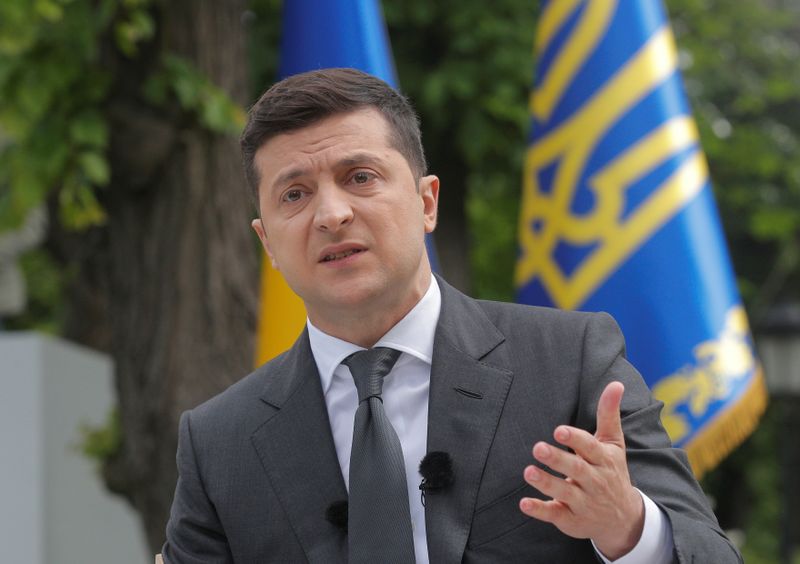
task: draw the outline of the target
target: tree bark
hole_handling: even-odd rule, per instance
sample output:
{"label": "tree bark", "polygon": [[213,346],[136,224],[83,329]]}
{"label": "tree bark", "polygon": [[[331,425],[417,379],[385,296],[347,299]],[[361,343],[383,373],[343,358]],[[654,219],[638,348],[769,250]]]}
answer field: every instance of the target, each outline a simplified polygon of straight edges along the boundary
{"label": "tree bark", "polygon": [[175,457],[177,425],[181,413],[226,388],[252,369],[257,293],[258,251],[248,224],[253,214],[243,176],[237,139],[204,130],[177,105],[155,109],[141,98],[141,82],[151,74],[164,52],[184,57],[241,105],[247,96],[247,64],[241,20],[244,0],[172,0],[156,4],[157,38],[131,61],[111,54],[106,62],[115,67],[116,80],[107,111],[112,130],[109,157],[112,169],[112,185],[100,194],[108,216],[107,224],[79,237],[65,237],[60,246],[69,246],[76,274],[70,290],[66,329],[68,338],[108,352],[114,360],[123,440],[120,452],[105,464],[104,475],[109,489],[125,496],[140,513],[151,550],[160,551],[176,479]]}

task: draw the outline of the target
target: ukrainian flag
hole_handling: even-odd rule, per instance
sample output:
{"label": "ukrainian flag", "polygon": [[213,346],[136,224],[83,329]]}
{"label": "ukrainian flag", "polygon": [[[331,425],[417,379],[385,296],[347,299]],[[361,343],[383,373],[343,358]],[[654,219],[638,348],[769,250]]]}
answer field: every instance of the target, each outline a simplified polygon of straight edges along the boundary
{"label": "ukrainian flag", "polygon": [[[386,28],[378,0],[286,0],[283,7],[283,33],[279,73],[281,79],[299,73],[317,69],[339,67],[355,68],[378,77],[396,88],[398,84]],[[306,319],[306,314],[302,301],[288,286],[281,275],[263,260],[256,359],[258,365],[289,349],[302,330]],[[436,268],[436,257],[431,237],[426,239],[431,264]]]}
{"label": "ukrainian flag", "polygon": [[610,313],[617,319],[627,339],[629,359],[641,372],[656,397],[665,403],[662,420],[675,445],[685,448],[698,477],[718,463],[753,430],[766,405],[766,392],[744,309],[740,301],[713,196],[706,163],[682,85],[674,40],[660,0],[551,0],[543,3],[534,46],[537,72],[530,101],[531,133],[525,161],[523,199],[519,229],[520,252],[515,276],[519,302]]}

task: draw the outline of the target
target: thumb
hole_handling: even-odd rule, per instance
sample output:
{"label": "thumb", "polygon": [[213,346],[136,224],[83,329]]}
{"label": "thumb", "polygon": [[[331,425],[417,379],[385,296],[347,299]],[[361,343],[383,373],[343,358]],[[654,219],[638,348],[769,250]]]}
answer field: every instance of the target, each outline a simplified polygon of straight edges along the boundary
{"label": "thumb", "polygon": [[595,435],[598,440],[602,442],[609,442],[624,446],[624,437],[621,424],[620,409],[621,400],[624,393],[624,386],[621,382],[615,381],[608,384],[601,395],[598,403],[597,414],[597,429]]}

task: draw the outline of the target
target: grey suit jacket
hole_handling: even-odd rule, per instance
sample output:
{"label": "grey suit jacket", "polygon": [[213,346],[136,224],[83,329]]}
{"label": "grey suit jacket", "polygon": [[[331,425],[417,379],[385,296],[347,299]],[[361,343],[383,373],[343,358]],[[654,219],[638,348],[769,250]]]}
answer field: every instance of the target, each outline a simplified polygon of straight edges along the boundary
{"label": "grey suit jacket", "polygon": [[[606,314],[587,314],[468,299],[439,279],[442,292],[442,310],[435,337],[431,376],[427,451],[447,451],[452,457],[456,483],[443,493],[426,497],[426,526],[431,563],[580,563],[597,561],[590,541],[568,538],[551,525],[528,518],[517,508],[521,496],[542,496],[522,480],[522,469],[533,461],[530,448],[538,440],[550,441],[556,425],[567,424],[594,431],[598,397],[608,382],[620,379],[626,388],[621,410],[633,483],[664,510],[673,528],[676,562],[696,564],[742,562],[738,554],[723,535],[681,451],[673,449],[659,421],[661,404],[653,400],[641,377],[624,358],[624,341],[614,321]],[[318,373],[305,332],[290,350],[181,418],[177,459],[179,475],[163,553],[167,564],[305,562],[324,564],[346,562],[346,534],[325,520],[326,507],[347,497],[332,438]]]}

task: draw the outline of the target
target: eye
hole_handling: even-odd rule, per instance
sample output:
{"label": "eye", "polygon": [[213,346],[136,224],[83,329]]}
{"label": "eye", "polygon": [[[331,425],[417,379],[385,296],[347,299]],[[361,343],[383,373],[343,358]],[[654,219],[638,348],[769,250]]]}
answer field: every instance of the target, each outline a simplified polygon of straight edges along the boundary
{"label": "eye", "polygon": [[374,174],[367,171],[357,171],[352,175],[351,179],[353,183],[358,184],[365,184],[369,182],[375,178]]}
{"label": "eye", "polygon": [[282,200],[286,202],[295,202],[300,200],[303,196],[303,192],[298,189],[291,189],[284,193]]}

